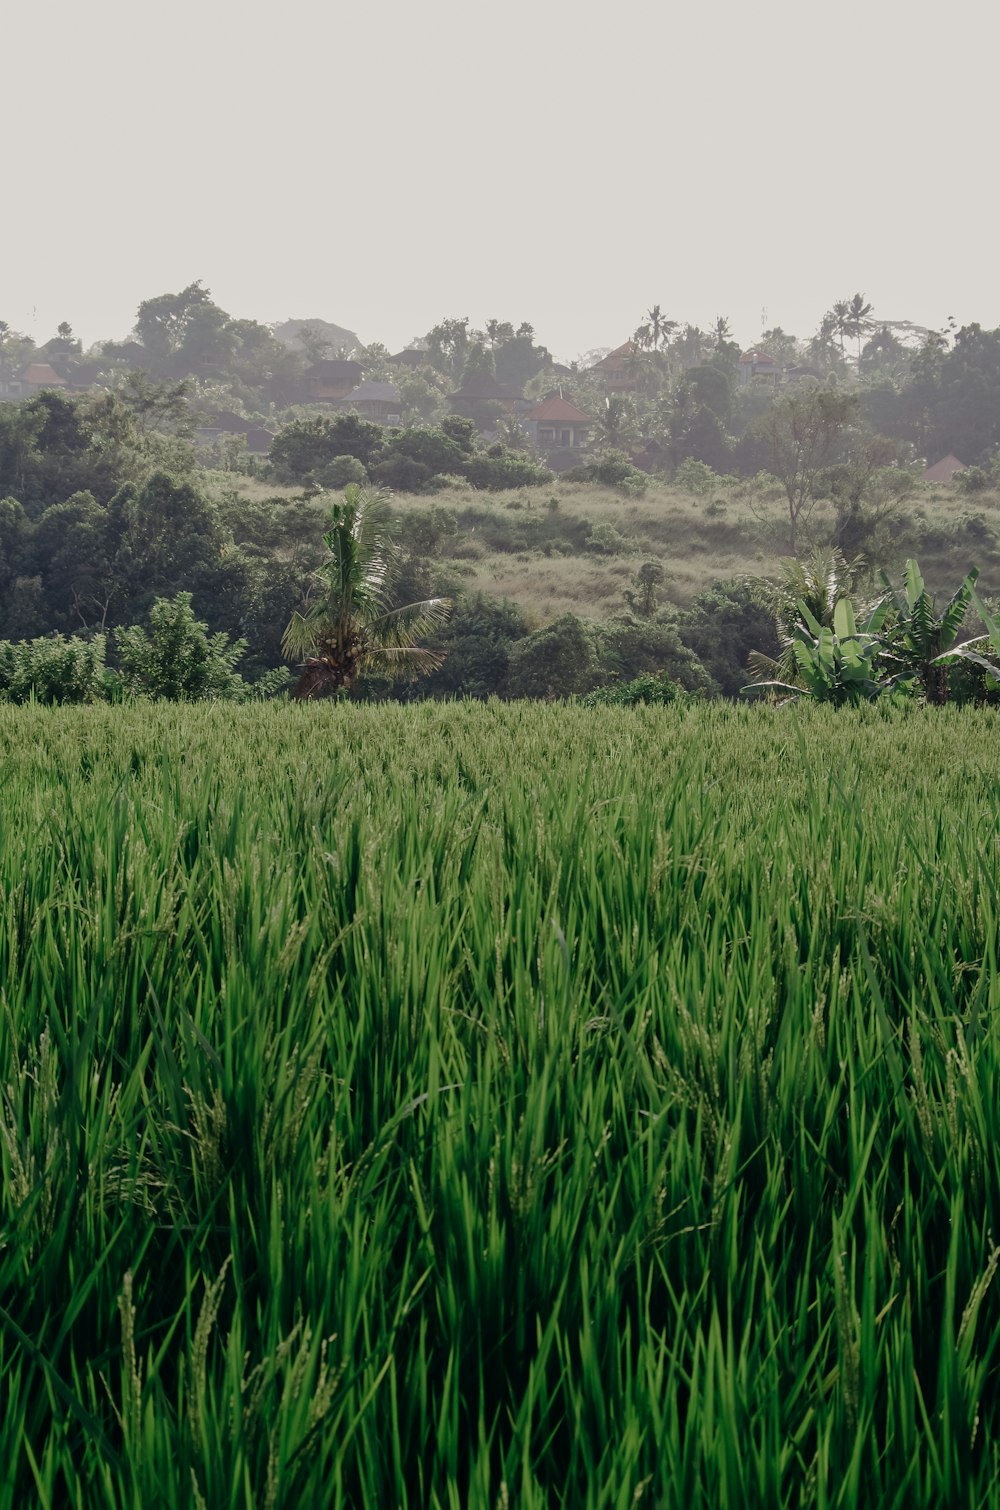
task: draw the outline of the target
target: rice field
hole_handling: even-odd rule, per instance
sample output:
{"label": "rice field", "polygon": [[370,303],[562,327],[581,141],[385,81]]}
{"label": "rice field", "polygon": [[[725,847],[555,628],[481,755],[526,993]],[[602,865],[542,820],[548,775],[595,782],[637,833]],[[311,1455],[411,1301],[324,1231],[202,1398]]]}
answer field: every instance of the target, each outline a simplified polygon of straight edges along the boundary
{"label": "rice field", "polygon": [[716,1507],[1000,1507],[1000,977],[1000,722],[988,710],[692,708],[591,709],[527,704],[0,709],[0,1507],[245,1510],[338,1507],[712,1510]]}

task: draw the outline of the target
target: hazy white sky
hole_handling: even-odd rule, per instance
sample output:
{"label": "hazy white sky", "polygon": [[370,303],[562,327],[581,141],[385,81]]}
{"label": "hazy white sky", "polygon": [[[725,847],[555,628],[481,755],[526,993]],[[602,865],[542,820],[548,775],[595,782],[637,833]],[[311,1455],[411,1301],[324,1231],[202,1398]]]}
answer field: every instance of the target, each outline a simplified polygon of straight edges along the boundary
{"label": "hazy white sky", "polygon": [[446,315],[530,321],[560,357],[626,339],[653,301],[669,316],[706,325],[722,312],[745,344],[768,322],[807,336],[834,300],[862,289],[883,317],[1000,324],[995,74],[1000,27],[996,0],[866,0],[824,6],[813,0],[572,0],[422,0],[268,0],[54,0],[11,2],[0,18],[4,135],[0,197],[0,317],[44,339],[66,318],[86,342],[127,332],[140,299],[202,279],[229,312],[265,320],[322,316],[396,348]]}

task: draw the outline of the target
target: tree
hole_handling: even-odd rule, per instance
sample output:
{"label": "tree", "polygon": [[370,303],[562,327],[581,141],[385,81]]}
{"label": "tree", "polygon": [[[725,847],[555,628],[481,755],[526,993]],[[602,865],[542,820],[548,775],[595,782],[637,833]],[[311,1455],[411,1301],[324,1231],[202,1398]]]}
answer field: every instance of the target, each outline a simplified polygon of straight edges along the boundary
{"label": "tree", "polygon": [[793,556],[797,550],[799,531],[809,514],[815,501],[817,483],[844,429],[857,412],[856,397],[826,388],[816,388],[788,395],[774,403],[768,412],[759,418],[753,427],[767,454],[769,470],[781,483],[786,495],[789,525],[789,545]]}
{"label": "tree", "polygon": [[546,627],[518,641],[510,650],[506,689],[509,696],[551,699],[589,692],[597,680],[598,672],[594,631],[577,615],[567,614]]}
{"label": "tree", "polygon": [[677,322],[663,318],[659,304],[655,304],[647,313],[648,326],[652,345],[654,352],[658,351],[661,341],[668,341],[677,328]]}
{"label": "tree", "polygon": [[179,350],[184,340],[187,325],[195,311],[211,304],[210,293],[197,280],[177,294],[165,294],[141,302],[138,308],[134,332],[151,357],[163,361]]}
{"label": "tree", "polygon": [[621,394],[609,394],[597,419],[595,442],[596,448],[600,450],[612,449],[618,451],[626,450],[628,443],[636,436],[636,424],[633,406],[629,398]]}
{"label": "tree", "polygon": [[868,317],[873,309],[873,304],[865,302],[863,293],[855,293],[848,307],[846,318],[844,324],[844,330],[856,340],[857,346],[857,362],[859,374],[861,367],[861,338],[863,333],[868,327]]}
{"label": "tree", "polygon": [[716,584],[698,594],[680,616],[679,627],[682,639],[696,654],[719,691],[725,696],[735,697],[746,682],[748,657],[755,650],[776,660],[781,650],[772,616],[748,583],[735,581]]}
{"label": "tree", "polygon": [[850,302],[845,300],[838,300],[833,306],[826,319],[830,321],[832,328],[839,337],[841,357],[844,358],[844,339],[847,332],[850,318]]}
{"label": "tree", "polygon": [[[244,701],[252,689],[234,669],[246,651],[246,640],[231,641],[225,633],[210,635],[206,624],[196,619],[191,606],[191,593],[181,592],[172,599],[156,599],[149,616],[149,629],[136,625],[117,631],[115,638],[123,689],[130,695],[179,701],[217,700]],[[275,690],[282,679],[280,674],[267,677],[252,690],[256,693]]]}
{"label": "tree", "polygon": [[481,594],[457,600],[454,614],[434,646],[448,655],[442,667],[433,673],[426,684],[428,693],[433,696],[457,696],[483,699],[503,692],[512,646],[530,632],[522,611],[513,603],[496,600]]}
{"label": "tree", "polygon": [[331,509],[329,530],[324,534],[325,558],[313,576],[316,593],[303,612],[294,613],[283,638],[283,650],[290,660],[304,661],[294,695],[300,699],[313,699],[350,690],[366,669],[413,676],[427,674],[441,665],[442,655],[415,642],[446,623],[452,605],[448,598],[434,598],[400,607],[390,607],[392,591],[399,569],[399,553],[391,533],[387,494],[383,490],[351,484]]}
{"label": "tree", "polygon": [[460,319],[449,318],[442,321],[429,332],[426,337],[429,364],[436,368],[446,376],[457,381],[462,373],[470,340],[468,317]]}
{"label": "tree", "polygon": [[341,414],[331,417],[323,415],[313,419],[295,421],[280,431],[271,444],[269,458],[275,479],[293,483],[308,483],[336,458],[352,455],[368,469],[382,456],[386,443],[386,433],[381,426],[351,414]]}

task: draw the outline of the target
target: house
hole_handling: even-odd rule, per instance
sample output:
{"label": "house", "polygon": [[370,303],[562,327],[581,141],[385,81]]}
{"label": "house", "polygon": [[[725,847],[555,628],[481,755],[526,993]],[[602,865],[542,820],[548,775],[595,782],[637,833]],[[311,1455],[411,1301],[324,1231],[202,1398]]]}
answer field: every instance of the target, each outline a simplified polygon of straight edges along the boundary
{"label": "house", "polygon": [[777,387],[781,384],[783,375],[782,365],[763,349],[756,348],[740,354],[739,361],[739,384],[744,387],[754,383],[768,386]]}
{"label": "house", "polygon": [[600,380],[607,394],[633,392],[637,386],[635,359],[638,349],[637,343],[633,340],[628,340],[599,361],[590,369]]}
{"label": "house", "polygon": [[72,392],[86,392],[98,386],[101,382],[104,372],[102,364],[94,362],[75,364],[69,372],[68,386]]}
{"label": "house", "polygon": [[354,360],[325,359],[316,362],[306,370],[301,381],[302,398],[304,402],[339,404],[362,380],[363,372],[361,363]]}
{"label": "house", "polygon": [[921,481],[928,483],[941,485],[950,483],[957,472],[965,470],[965,464],[952,454],[948,455],[926,468],[922,475]]}
{"label": "house", "polygon": [[523,393],[514,386],[499,383],[493,375],[487,372],[481,372],[471,376],[461,387],[449,396],[449,401],[455,407],[460,409],[464,406],[488,403],[497,403],[509,412],[514,410],[517,404],[524,402]]}
{"label": "house", "polygon": [[488,434],[493,433],[500,413],[512,414],[527,408],[528,404],[519,388],[500,383],[489,372],[481,372],[470,376],[459,389],[449,395],[449,403],[456,414],[472,420],[481,432]]}
{"label": "house", "polygon": [[554,393],[521,415],[522,424],[533,441],[542,449],[575,450],[586,446],[594,420],[560,395]]}
{"label": "house", "polygon": [[353,388],[341,402],[340,407],[345,410],[356,412],[361,418],[385,425],[397,426],[402,424],[402,403],[399,389],[392,383],[368,380]]}
{"label": "house", "polygon": [[411,370],[428,364],[429,354],[425,349],[415,348],[409,348],[388,357],[389,362],[393,365],[407,367]]}
{"label": "house", "polygon": [[20,375],[21,394],[26,398],[45,390],[68,388],[67,380],[63,378],[47,363],[35,363],[28,366]]}
{"label": "house", "polygon": [[263,458],[267,457],[276,432],[242,418],[230,412],[221,412],[198,427],[195,438],[198,446],[212,446],[235,436],[242,438],[247,455]]}

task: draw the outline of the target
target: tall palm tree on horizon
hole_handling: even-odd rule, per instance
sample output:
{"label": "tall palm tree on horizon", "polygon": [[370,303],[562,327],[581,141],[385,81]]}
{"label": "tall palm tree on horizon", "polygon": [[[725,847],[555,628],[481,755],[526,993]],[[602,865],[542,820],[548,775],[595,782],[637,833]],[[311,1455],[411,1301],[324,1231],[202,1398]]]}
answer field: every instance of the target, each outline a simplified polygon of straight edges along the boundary
{"label": "tall palm tree on horizon", "polygon": [[282,647],[287,659],[300,662],[300,677],[293,694],[299,700],[310,700],[350,690],[365,669],[379,669],[409,677],[429,674],[442,664],[444,656],[415,642],[444,625],[452,606],[450,598],[434,598],[400,607],[391,607],[392,591],[398,576],[399,559],[391,528],[386,489],[349,484],[331,510],[328,530],[323,537],[326,555],[313,577],[316,593],[301,612],[294,613],[283,635]]}

